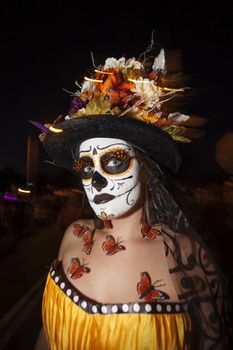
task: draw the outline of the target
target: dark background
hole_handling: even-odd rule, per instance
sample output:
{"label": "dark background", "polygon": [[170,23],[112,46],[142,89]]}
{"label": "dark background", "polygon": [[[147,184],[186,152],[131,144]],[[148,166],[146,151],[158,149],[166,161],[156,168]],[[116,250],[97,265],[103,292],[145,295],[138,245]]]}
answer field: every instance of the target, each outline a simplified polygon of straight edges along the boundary
{"label": "dark background", "polygon": [[[155,30],[155,41],[159,48],[181,50],[184,64],[184,71],[192,77],[191,84],[200,91],[190,107],[190,112],[208,117],[210,121],[206,128],[206,137],[189,145],[181,145],[186,166],[194,171],[221,174],[222,170],[215,161],[215,144],[225,133],[233,130],[232,101],[232,70],[233,48],[232,9],[229,1],[190,1],[183,4],[179,2],[109,2],[105,5],[101,2],[91,3],[78,1],[72,5],[64,1],[42,3],[34,1],[28,4],[18,2],[1,5],[1,29],[0,33],[1,47],[0,54],[1,62],[1,105],[0,169],[9,166],[22,175],[26,174],[26,160],[27,136],[32,133],[37,138],[39,133],[28,121],[34,119],[43,123],[53,121],[59,114],[67,114],[70,103],[70,96],[61,89],[76,91],[75,80],[81,82],[91,66],[91,52],[98,57],[114,56],[119,59],[122,55],[138,57],[150,43],[152,30]],[[39,172],[47,172],[48,166],[43,161],[48,158],[40,144],[40,161]]]}

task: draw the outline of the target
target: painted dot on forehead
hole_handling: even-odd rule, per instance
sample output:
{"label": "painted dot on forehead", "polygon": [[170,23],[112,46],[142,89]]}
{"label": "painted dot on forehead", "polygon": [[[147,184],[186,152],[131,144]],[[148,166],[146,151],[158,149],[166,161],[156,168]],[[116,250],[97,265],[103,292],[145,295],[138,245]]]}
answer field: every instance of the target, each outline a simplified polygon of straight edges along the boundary
{"label": "painted dot on forehead", "polygon": [[97,153],[97,151],[95,147],[92,152],[92,155],[96,155]]}

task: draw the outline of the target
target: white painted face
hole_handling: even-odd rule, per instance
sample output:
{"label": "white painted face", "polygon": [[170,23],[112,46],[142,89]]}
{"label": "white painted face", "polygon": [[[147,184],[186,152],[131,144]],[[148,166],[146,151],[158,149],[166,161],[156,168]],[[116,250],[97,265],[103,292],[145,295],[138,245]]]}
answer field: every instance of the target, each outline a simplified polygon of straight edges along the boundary
{"label": "white painted face", "polygon": [[83,186],[91,206],[98,217],[109,220],[120,217],[132,209],[135,204],[138,200],[140,195],[139,166],[132,145],[125,141],[120,139],[108,138],[92,138],[81,143],[79,153],[79,160],[76,161],[76,169],[82,172],[81,173]]}

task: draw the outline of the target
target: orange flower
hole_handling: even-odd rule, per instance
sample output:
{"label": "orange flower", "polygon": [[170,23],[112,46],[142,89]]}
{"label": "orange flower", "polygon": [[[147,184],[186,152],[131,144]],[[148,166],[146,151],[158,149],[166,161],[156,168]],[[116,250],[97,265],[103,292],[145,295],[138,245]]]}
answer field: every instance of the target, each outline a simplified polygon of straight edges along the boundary
{"label": "orange flower", "polygon": [[114,75],[108,75],[104,81],[104,82],[98,85],[98,89],[102,92],[100,93],[105,93],[109,90],[115,88],[115,87],[120,85],[121,81],[120,76],[118,75],[112,74]]}
{"label": "orange flower", "polygon": [[131,89],[135,88],[135,84],[132,82],[123,82],[121,85],[121,89],[127,90],[131,90]]}
{"label": "orange flower", "polygon": [[89,101],[93,95],[93,92],[89,90],[81,93],[80,92],[80,96],[85,102],[88,98]]}
{"label": "orange flower", "polygon": [[108,91],[109,98],[110,96],[113,102],[112,103],[113,105],[118,104],[118,103],[120,99],[119,92],[115,91],[110,91],[109,93]]}
{"label": "orange flower", "polygon": [[109,90],[108,95],[111,99],[111,102],[112,106],[116,105],[120,105],[124,108],[128,108],[127,107],[128,102],[132,100],[133,94],[130,90],[124,90],[120,88],[120,89],[114,91],[110,91]]}

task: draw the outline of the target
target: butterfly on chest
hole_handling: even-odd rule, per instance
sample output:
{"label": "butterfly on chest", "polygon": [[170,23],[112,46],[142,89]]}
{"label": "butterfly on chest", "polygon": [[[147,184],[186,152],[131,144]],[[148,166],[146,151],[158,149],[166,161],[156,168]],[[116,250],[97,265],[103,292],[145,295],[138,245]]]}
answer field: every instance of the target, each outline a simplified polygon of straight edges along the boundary
{"label": "butterfly on chest", "polygon": [[149,302],[150,301],[169,299],[169,298],[168,294],[156,288],[163,286],[165,284],[155,285],[162,280],[158,280],[153,283],[152,284],[151,278],[148,272],[142,272],[140,282],[137,283],[137,291],[139,295],[139,299],[142,299]]}
{"label": "butterfly on chest", "polygon": [[105,240],[102,245],[102,249],[106,255],[111,256],[121,251],[123,251],[127,248],[125,246],[121,244],[123,242],[118,237],[115,241],[115,238],[111,235],[107,235],[105,239]]}
{"label": "butterfly on chest", "polygon": [[147,224],[143,224],[141,230],[142,238],[149,240],[153,240],[159,237],[160,235],[161,237],[161,233],[156,227],[156,229],[152,227]]}
{"label": "butterfly on chest", "polygon": [[88,230],[83,237],[83,242],[84,242],[82,251],[83,250],[87,255],[91,255],[89,254],[91,253],[94,242],[94,237],[95,229],[91,230]]}
{"label": "butterfly on chest", "polygon": [[84,235],[85,234],[89,232],[92,232],[92,229],[87,226],[81,225],[79,223],[75,223],[73,226],[73,235],[78,238],[82,238]]}
{"label": "butterfly on chest", "polygon": [[84,261],[83,259],[82,264],[78,257],[74,258],[72,258],[71,261],[70,265],[67,270],[68,276],[73,279],[77,279],[82,277],[85,273],[89,273],[91,270]]}

